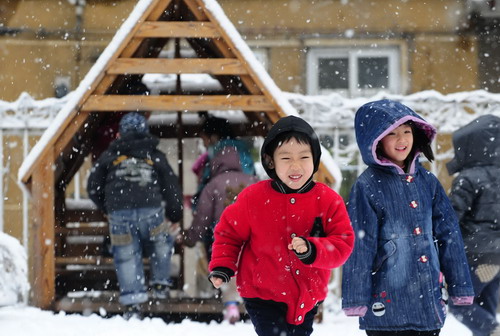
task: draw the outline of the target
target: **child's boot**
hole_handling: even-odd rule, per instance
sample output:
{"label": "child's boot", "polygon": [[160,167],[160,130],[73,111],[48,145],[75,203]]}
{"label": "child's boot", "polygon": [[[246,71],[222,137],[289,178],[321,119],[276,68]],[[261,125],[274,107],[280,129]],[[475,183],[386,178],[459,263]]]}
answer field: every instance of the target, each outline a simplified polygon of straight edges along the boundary
{"label": "child's boot", "polygon": [[126,308],[124,312],[123,317],[125,320],[129,320],[133,318],[135,318],[141,320],[144,318],[143,313],[142,315],[141,309],[139,304],[133,304],[131,305],[126,305]]}

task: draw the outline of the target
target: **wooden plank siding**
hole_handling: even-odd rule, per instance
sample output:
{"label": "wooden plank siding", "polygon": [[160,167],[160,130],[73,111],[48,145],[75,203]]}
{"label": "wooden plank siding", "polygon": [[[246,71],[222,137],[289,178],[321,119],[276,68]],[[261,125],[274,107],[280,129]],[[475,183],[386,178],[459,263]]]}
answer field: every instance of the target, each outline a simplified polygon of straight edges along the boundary
{"label": "wooden plank siding", "polygon": [[143,23],[135,36],[139,38],[213,38],[211,39],[219,38],[221,35],[212,23],[208,22],[200,22],[196,21],[192,22],[180,21],[178,22],[174,21],[166,22],[148,22]]}
{"label": "wooden plank siding", "polygon": [[54,161],[54,154],[53,149],[47,152],[40,161],[33,173],[32,178],[32,193],[34,201],[33,204],[33,218],[32,227],[30,231],[32,244],[32,266],[31,273],[33,278],[32,295],[31,301],[35,306],[40,307],[47,308],[52,305],[55,295],[55,251],[54,244],[55,234],[54,191],[55,184],[53,167]]}
{"label": "wooden plank siding", "polygon": [[150,73],[167,74],[200,74],[223,75],[243,75],[248,74],[248,71],[238,59],[205,59],[201,58],[193,59],[168,59],[146,58],[119,58],[108,68],[107,73],[112,75],[123,74],[146,74]]}
{"label": "wooden plank siding", "polygon": [[274,107],[265,96],[243,95],[222,96],[220,95],[191,96],[175,95],[152,96],[122,95],[92,95],[82,107],[82,111],[149,111],[153,110],[172,111],[184,110],[189,111],[220,110],[268,111],[275,111]]}

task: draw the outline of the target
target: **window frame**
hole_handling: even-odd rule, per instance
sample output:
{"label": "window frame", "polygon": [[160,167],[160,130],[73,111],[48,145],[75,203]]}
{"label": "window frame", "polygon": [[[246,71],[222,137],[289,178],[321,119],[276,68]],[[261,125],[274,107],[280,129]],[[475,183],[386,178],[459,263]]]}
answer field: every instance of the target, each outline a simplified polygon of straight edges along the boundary
{"label": "window frame", "polygon": [[[401,48],[397,45],[383,46],[376,48],[372,46],[360,47],[312,47],[308,50],[307,59],[307,93],[313,95],[333,93],[338,93],[347,97],[371,96],[382,90],[386,91],[392,94],[398,94],[402,93],[401,77]],[[367,57],[388,57],[388,69],[389,75],[387,88],[362,89],[357,87],[358,83],[358,59]],[[341,89],[319,89],[319,60],[322,58],[347,58],[349,63],[348,73],[349,77],[349,81],[347,90]]]}

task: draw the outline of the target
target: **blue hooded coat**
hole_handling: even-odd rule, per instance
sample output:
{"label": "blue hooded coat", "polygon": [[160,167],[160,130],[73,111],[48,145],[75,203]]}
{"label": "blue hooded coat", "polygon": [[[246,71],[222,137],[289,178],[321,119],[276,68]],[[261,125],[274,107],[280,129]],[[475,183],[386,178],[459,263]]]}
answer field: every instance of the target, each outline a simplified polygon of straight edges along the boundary
{"label": "blue hooded coat", "polygon": [[407,173],[390,161],[377,155],[377,147],[381,139],[396,128],[410,120],[421,132],[429,144],[436,135],[435,129],[408,107],[393,101],[383,100],[366,104],[359,109],[355,118],[355,128],[358,145],[364,161],[368,167],[360,176],[352,188],[348,205],[348,210],[356,236],[355,248],[350,258],[344,266],[342,292],[344,309],[364,306],[368,308],[365,316],[360,318],[360,328],[371,330],[436,330],[443,326],[446,312],[445,299],[442,295],[441,271],[445,277],[450,295],[454,297],[471,297],[473,292],[461,235],[456,216],[444,191],[436,177],[421,166],[418,160],[419,152],[413,154],[413,160],[408,163]]}

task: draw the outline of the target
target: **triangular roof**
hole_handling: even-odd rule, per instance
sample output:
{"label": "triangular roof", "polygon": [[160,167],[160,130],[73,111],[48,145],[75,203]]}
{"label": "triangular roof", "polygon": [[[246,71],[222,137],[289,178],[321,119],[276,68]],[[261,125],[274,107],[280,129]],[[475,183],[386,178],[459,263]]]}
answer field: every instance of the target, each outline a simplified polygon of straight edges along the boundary
{"label": "triangular roof", "polygon": [[[54,150],[55,157],[64,169],[72,171],[70,179],[81,163],[77,163],[74,152],[82,153],[85,140],[75,144],[75,138],[92,137],[92,125],[107,113],[118,111],[160,111],[169,114],[180,111],[242,110],[248,120],[248,135],[261,133],[283,116],[298,114],[288,102],[215,0],[140,0],[107,47],[63,108],[24,161],[18,172],[19,180],[28,184],[38,163],[49,151]],[[221,82],[224,92],[194,94],[184,91],[180,85],[177,93],[138,96],[126,91],[132,80],[149,73],[209,74]],[[178,41],[183,38],[194,50],[198,58],[184,58],[177,52],[174,58],[160,58],[160,52],[169,41]],[[325,172],[324,176],[331,177],[331,173]],[[56,181],[60,180],[56,169]]]}

